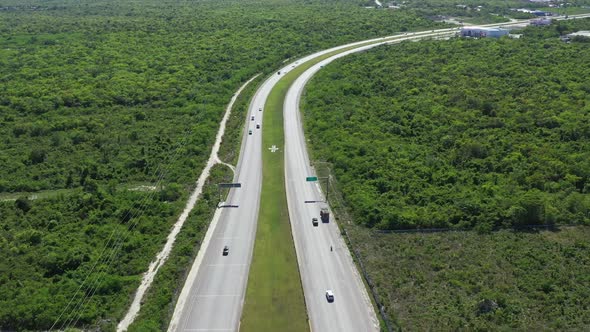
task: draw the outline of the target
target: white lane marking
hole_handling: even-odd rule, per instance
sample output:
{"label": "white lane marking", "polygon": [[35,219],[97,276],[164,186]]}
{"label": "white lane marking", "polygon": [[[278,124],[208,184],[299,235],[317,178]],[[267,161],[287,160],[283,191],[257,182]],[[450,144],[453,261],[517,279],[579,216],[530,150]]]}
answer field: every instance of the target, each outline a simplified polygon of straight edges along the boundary
{"label": "white lane marking", "polygon": [[214,329],[208,328],[210,329],[184,329],[184,331],[233,331],[233,329],[219,329],[221,328]]}
{"label": "white lane marking", "polygon": [[[231,99],[227,106],[219,127],[209,158],[196,183],[196,187],[189,198],[182,213],[178,218],[167,238],[165,245],[150,264],[147,272],[144,273],[141,283],[136,292],[132,303],[124,317],[117,326],[117,332],[121,332],[126,331],[141,309],[141,305],[144,295],[151,285],[160,268],[167,260],[176,240],[176,238],[185,222],[200,196],[206,179],[208,179],[211,168],[217,163],[218,157],[218,153],[223,136],[224,138],[225,127],[228,120],[234,103],[240,94],[247,85],[261,74],[257,74],[241,86]],[[168,330],[172,331],[176,330],[192,284],[204,255],[204,248],[208,248],[209,242],[217,223],[219,216],[216,212],[209,226],[197,255],[192,265],[188,276],[175,307],[173,315]]]}
{"label": "white lane marking", "polygon": [[229,266],[244,266],[247,264],[210,264],[206,266],[212,267]]}

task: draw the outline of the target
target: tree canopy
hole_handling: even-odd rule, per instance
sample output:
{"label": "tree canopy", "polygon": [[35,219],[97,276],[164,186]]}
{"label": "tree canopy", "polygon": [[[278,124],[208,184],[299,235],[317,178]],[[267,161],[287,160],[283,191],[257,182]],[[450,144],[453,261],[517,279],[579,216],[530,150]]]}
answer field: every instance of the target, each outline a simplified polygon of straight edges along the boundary
{"label": "tree canopy", "polygon": [[[487,229],[535,224],[590,223],[590,91],[586,80],[590,75],[590,49],[587,43],[564,43],[555,37],[548,38],[531,28],[522,39],[493,39],[408,42],[384,47],[342,59],[320,71],[307,87],[304,109],[307,130],[316,158],[333,163],[334,171],[346,200],[351,205],[356,222],[381,229],[425,228],[465,228],[480,227]],[[589,19],[564,24],[589,27]],[[555,32],[555,26],[545,29]]]}
{"label": "tree canopy", "polygon": [[[363,9],[358,1],[212,1],[168,2],[154,1],[67,1],[7,0],[0,5],[0,217],[0,329],[48,329],[54,323],[112,330],[114,322],[121,318],[141,275],[162,244],[207,158],[226,104],[241,84],[257,73],[268,74],[288,59],[339,44],[409,29],[438,25],[413,15]],[[76,313],[78,319],[69,321],[59,315],[87,276],[99,280],[91,301]],[[114,263],[106,264],[102,275],[91,272],[112,232],[124,237]],[[215,207],[211,204],[200,210],[198,220],[204,220]],[[150,191],[131,191],[137,184],[158,185]],[[196,238],[188,238],[183,246],[195,245]],[[172,269],[181,269],[185,266],[173,265]]]}

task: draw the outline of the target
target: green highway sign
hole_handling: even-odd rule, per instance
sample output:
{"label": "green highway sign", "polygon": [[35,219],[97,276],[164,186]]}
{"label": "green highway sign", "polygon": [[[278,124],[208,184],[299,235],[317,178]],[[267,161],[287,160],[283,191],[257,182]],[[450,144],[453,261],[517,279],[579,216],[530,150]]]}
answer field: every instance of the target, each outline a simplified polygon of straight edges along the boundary
{"label": "green highway sign", "polygon": [[220,188],[241,188],[241,183],[220,183],[218,184]]}
{"label": "green highway sign", "polygon": [[313,177],[307,177],[306,180],[308,182],[314,182],[318,180],[319,179],[315,176],[311,176]]}

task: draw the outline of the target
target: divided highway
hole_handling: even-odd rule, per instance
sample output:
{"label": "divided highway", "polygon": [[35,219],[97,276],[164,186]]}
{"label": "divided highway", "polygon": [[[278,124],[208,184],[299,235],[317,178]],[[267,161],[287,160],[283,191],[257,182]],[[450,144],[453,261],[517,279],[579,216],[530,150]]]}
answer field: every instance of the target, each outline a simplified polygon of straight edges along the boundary
{"label": "divided highway", "polygon": [[[349,46],[345,45],[340,47],[316,53],[280,69],[281,75],[271,75],[257,91],[250,105],[234,182],[241,183],[241,188],[232,189],[226,201],[216,212],[178,300],[168,331],[238,331],[256,232],[261,186],[261,152],[262,115],[267,97],[274,86],[287,72],[301,64],[318,56]],[[227,256],[221,255],[225,245],[230,248]],[[256,129],[256,123],[261,123],[261,129]],[[250,120],[253,114],[255,120]],[[251,129],[253,135],[248,135]]]}
{"label": "divided highway", "polygon": [[[255,237],[260,200],[261,180],[261,151],[270,147],[261,147],[261,129],[256,129],[256,124],[260,123],[262,129],[262,114],[267,97],[274,86],[288,71],[314,59],[339,50],[345,50],[314,65],[302,74],[291,87],[284,102],[285,147],[285,160],[286,184],[289,213],[310,323],[312,331],[378,331],[379,325],[374,310],[355,265],[334,221],[313,227],[311,217],[319,217],[319,205],[304,201],[323,200],[323,195],[316,184],[306,182],[305,178],[314,174],[310,166],[299,111],[299,99],[307,81],[326,64],[338,58],[384,44],[424,38],[446,38],[456,33],[458,28],[452,28],[380,38],[348,44],[312,54],[280,69],[280,75],[271,75],[257,91],[250,104],[239,160],[234,181],[241,183],[242,187],[231,190],[224,207],[218,209],[211,224],[179,298],[168,331],[238,331]],[[331,304],[326,300],[325,293],[327,289],[333,290],[335,299]],[[223,257],[222,250],[227,244],[230,253]],[[508,24],[486,25],[496,27]]]}

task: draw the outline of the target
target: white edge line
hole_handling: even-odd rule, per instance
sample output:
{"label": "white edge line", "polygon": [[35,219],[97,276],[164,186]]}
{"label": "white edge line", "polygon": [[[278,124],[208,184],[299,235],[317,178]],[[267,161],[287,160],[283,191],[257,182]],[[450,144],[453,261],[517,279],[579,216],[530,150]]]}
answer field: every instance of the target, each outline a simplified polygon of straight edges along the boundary
{"label": "white edge line", "polygon": [[[130,307],[124,318],[120,321],[117,327],[117,332],[122,332],[127,330],[129,326],[135,319],[141,308],[141,303],[145,294],[151,285],[160,267],[166,262],[175,242],[176,238],[189,214],[196,204],[201,192],[206,179],[208,178],[210,169],[217,163],[218,159],[217,155],[225,129],[225,125],[229,117],[233,104],[243,89],[252,81],[260,75],[258,74],[243,84],[232,97],[220,124],[215,143],[212,148],[208,161],[197,181],[196,186],[188,201],[182,213],[173,227],[162,250],[157,254],[155,259],[149,265],[148,271],[144,273],[141,283],[136,292]],[[203,242],[201,248],[208,246],[211,236],[219,218],[219,208],[214,215],[212,225],[209,227]],[[201,264],[203,250],[199,250],[195,263]],[[183,303],[187,299],[179,297],[179,301]],[[177,310],[173,313],[176,317]],[[181,295],[183,295],[184,289]]]}

